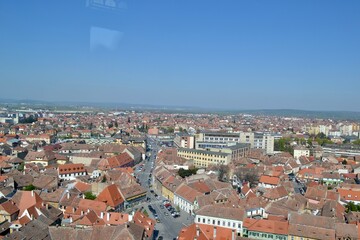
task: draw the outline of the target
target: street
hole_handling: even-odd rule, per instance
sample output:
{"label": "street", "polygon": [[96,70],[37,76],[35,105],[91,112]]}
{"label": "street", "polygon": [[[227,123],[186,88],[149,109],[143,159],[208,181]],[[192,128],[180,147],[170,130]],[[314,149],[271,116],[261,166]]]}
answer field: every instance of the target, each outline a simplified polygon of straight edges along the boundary
{"label": "street", "polygon": [[[155,227],[156,230],[155,235],[156,240],[160,235],[165,239],[173,239],[177,237],[180,230],[185,226],[187,226],[193,223],[193,217],[184,211],[180,211],[180,217],[175,218],[170,214],[166,208],[159,208],[165,198],[161,196],[160,192],[150,193],[150,190],[155,190],[149,187],[149,180],[153,178],[149,177],[151,173],[155,163],[155,159],[158,152],[160,148],[158,144],[154,139],[148,138],[148,146],[150,146],[151,155],[148,162],[146,159],[143,163],[144,164],[141,170],[136,169],[136,173],[135,174],[140,184],[148,191],[147,195],[150,199],[150,202],[140,204],[136,207],[142,207],[146,210],[150,217],[155,219],[155,217],[148,207],[149,204],[154,208],[161,223],[157,223]],[[155,193],[159,196],[155,198]]]}

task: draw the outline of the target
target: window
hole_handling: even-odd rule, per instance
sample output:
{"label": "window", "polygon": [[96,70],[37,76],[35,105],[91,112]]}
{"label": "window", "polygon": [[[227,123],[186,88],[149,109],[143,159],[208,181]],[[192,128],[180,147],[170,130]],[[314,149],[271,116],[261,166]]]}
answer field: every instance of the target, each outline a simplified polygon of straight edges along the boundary
{"label": "window", "polygon": [[205,219],[204,217],[202,222],[205,223]]}

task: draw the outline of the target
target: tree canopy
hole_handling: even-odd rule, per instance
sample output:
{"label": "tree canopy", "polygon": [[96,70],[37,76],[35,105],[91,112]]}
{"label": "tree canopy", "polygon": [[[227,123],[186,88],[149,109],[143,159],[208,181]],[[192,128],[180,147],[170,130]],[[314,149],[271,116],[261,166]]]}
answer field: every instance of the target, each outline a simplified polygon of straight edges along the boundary
{"label": "tree canopy", "polygon": [[194,168],[186,170],[182,168],[181,167],[178,171],[178,175],[182,177],[183,178],[196,174],[196,173],[198,169],[196,168]]}
{"label": "tree canopy", "polygon": [[86,192],[84,193],[85,199],[94,200],[96,199],[96,195],[95,195],[91,192]]}

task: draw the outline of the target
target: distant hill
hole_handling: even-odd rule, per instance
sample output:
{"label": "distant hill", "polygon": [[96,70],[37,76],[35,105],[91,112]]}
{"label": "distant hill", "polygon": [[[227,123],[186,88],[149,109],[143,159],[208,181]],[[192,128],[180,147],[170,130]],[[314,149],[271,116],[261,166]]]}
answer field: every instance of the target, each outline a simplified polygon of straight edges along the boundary
{"label": "distant hill", "polygon": [[306,110],[286,109],[266,109],[262,110],[240,110],[237,112],[244,113],[255,115],[279,116],[284,117],[292,117],[313,118],[329,119],[340,120],[360,120],[360,112],[344,111],[312,111]]}
{"label": "distant hill", "polygon": [[253,109],[245,110],[230,110],[198,107],[180,106],[159,105],[143,104],[119,103],[102,103],[80,102],[56,102],[26,99],[19,100],[9,99],[0,99],[0,105],[23,106],[41,109],[45,109],[49,106],[49,109],[80,109],[89,108],[93,110],[114,110],[118,109],[144,111],[151,111],[173,113],[207,113],[230,114],[238,114],[242,113],[245,114],[271,116],[290,117],[315,118],[341,120],[351,120],[360,121],[360,112],[344,111],[313,111],[307,110],[285,109],[265,109],[251,110]]}

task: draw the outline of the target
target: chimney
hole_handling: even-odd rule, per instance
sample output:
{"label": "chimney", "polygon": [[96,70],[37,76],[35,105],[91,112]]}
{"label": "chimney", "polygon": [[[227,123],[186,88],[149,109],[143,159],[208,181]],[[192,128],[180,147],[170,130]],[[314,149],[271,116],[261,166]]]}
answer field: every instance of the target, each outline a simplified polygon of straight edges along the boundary
{"label": "chimney", "polygon": [[213,238],[216,239],[217,232],[217,228],[218,227],[214,226],[213,234]]}
{"label": "chimney", "polygon": [[31,194],[31,196],[34,197],[34,191],[32,189]]}
{"label": "chimney", "polygon": [[71,224],[73,221],[72,217],[68,218],[71,220],[69,220]]}
{"label": "chimney", "polygon": [[107,221],[109,221],[110,217],[110,213],[108,211],[107,213]]}
{"label": "chimney", "polygon": [[103,219],[104,217],[104,213],[102,212],[100,212],[100,218]]}
{"label": "chimney", "polygon": [[236,239],[235,236],[235,229],[232,229],[232,238],[230,239],[235,240]]}
{"label": "chimney", "polygon": [[196,225],[196,237],[199,237],[200,233],[200,230],[198,225]]}
{"label": "chimney", "polygon": [[66,194],[67,194],[67,199],[71,198],[70,197],[70,194],[68,190]]}

